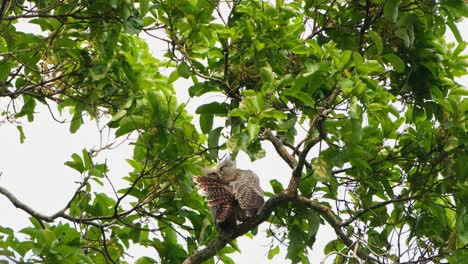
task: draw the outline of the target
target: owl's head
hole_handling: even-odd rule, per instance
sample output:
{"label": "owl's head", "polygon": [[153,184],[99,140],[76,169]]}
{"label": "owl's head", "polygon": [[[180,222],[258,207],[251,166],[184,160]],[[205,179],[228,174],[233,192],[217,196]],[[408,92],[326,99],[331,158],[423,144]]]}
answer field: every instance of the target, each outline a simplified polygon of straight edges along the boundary
{"label": "owl's head", "polygon": [[217,171],[221,178],[227,181],[232,181],[236,180],[237,174],[236,167],[236,163],[228,158],[226,158],[221,162],[213,168]]}
{"label": "owl's head", "polygon": [[202,172],[204,176],[206,176],[214,178],[220,178],[220,176],[218,174],[216,167],[212,168],[202,168]]}

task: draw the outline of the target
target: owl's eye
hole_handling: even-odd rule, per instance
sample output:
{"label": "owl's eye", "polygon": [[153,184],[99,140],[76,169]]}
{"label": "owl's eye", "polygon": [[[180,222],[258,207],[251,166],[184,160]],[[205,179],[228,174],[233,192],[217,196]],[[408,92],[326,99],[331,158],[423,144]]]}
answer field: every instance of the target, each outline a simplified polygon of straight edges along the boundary
{"label": "owl's eye", "polygon": [[224,165],[220,167],[220,171],[222,172],[228,165]]}

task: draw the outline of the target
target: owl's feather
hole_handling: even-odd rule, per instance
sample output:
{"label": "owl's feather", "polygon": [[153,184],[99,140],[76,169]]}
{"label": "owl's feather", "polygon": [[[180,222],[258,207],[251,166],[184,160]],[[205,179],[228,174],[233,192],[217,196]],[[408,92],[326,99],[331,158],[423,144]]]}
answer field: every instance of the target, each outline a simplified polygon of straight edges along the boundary
{"label": "owl's feather", "polygon": [[221,223],[227,220],[232,213],[236,205],[235,198],[234,194],[230,191],[229,187],[225,181],[212,177],[204,176],[199,177],[195,177],[194,179],[197,184],[199,189],[204,193],[209,206],[213,209],[215,218],[217,223]]}
{"label": "owl's feather", "polygon": [[234,161],[227,159],[221,162],[212,168],[206,168],[202,170],[205,176],[195,177],[195,181],[200,189],[204,194],[219,227],[228,226],[232,227],[231,223],[236,224],[236,219],[243,221],[248,218],[255,216],[258,210],[264,204],[263,191],[260,186],[258,176],[253,172],[249,170],[245,170],[237,169]]}

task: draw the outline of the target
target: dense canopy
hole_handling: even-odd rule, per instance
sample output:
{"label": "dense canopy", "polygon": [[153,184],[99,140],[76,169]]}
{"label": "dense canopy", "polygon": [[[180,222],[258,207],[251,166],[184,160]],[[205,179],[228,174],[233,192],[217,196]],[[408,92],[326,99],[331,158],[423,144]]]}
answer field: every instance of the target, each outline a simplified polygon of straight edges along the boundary
{"label": "dense canopy", "polygon": [[[63,209],[51,215],[41,214],[17,198],[14,193],[0,186],[0,193],[17,207],[30,215],[31,225],[16,233],[8,226],[0,226],[0,255],[20,263],[124,263],[127,250],[135,244],[154,249],[153,255],[141,256],[136,263],[199,263],[203,261],[233,263],[230,254],[243,248],[234,242],[238,236],[266,236],[273,239],[267,258],[274,258],[281,248],[291,262],[318,263],[308,257],[316,240],[317,231],[323,225],[330,225],[336,234],[325,247],[326,258],[341,263],[410,263],[441,262],[460,263],[468,258],[468,109],[467,90],[454,79],[467,74],[468,57],[462,53],[467,45],[455,24],[468,14],[468,4],[462,0],[351,0],[298,0],[292,1],[230,0],[82,0],[2,0],[0,8],[0,78],[1,122],[34,121],[36,107],[40,104],[72,114],[69,129],[71,134],[77,132],[87,116],[93,119],[111,118],[108,124],[118,138],[127,138],[134,149],[132,158],[128,160],[134,171],[121,175],[129,184],[113,193],[100,192],[99,185],[109,185],[107,164],[95,160],[96,150],[78,150],[65,164],[83,176]],[[277,153],[291,169],[288,175],[273,175],[265,204],[256,216],[227,233],[218,232],[206,203],[195,187],[193,177],[201,174],[201,168],[217,162],[228,152],[234,158],[242,151],[253,161],[264,158],[266,145],[272,145]],[[189,114],[184,103],[178,102],[176,91],[187,90],[191,98],[200,97],[196,111]],[[153,56],[142,37],[145,33],[157,39],[162,53]],[[27,33],[22,30],[26,24],[39,25],[41,32]],[[444,36],[449,30],[455,35],[457,43],[447,43]],[[267,232],[257,232],[257,226],[265,221],[271,224]],[[17,127],[21,142],[28,139],[20,123]],[[289,178],[289,185],[282,186],[280,179]]]}

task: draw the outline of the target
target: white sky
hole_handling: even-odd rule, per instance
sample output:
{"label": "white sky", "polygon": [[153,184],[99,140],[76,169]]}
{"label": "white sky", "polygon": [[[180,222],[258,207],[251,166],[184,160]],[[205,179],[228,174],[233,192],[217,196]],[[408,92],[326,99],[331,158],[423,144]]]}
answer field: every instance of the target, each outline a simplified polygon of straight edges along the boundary
{"label": "white sky", "polygon": [[[63,164],[70,159],[71,153],[80,153],[83,148],[90,149],[96,149],[107,144],[113,140],[112,134],[105,129],[101,139],[99,131],[106,125],[105,119],[99,123],[95,120],[87,122],[73,135],[69,133],[69,123],[60,124],[53,120],[47,108],[42,105],[37,105],[34,123],[29,123],[24,119],[19,120],[24,129],[26,136],[25,144],[20,144],[18,131],[15,124],[0,121],[0,134],[2,138],[0,153],[0,185],[8,189],[20,200],[40,212],[49,215],[63,208],[74,191],[80,178],[77,172]],[[284,184],[288,182],[290,170],[277,154],[270,144],[264,144],[267,154],[266,158],[251,163],[246,155],[240,154],[237,161],[239,168],[254,170],[261,179],[261,184],[265,191],[272,191],[268,181],[275,178]],[[234,254],[235,263],[251,263],[253,259],[257,264],[266,263],[290,263],[285,259],[286,251],[285,247],[271,262],[266,258],[270,242],[261,232],[253,239],[243,237],[238,239],[238,244],[243,254]],[[115,185],[120,186],[125,183],[120,178],[126,175],[131,169],[124,160],[132,156],[132,148],[124,144],[110,151],[104,151],[98,156],[98,160],[106,160],[110,170],[109,177]],[[29,225],[28,215],[22,211],[14,208],[4,196],[0,195],[0,225],[13,228],[18,230]],[[327,225],[321,225],[314,248],[309,257],[313,264],[324,258],[323,249],[327,242],[337,237]],[[179,80],[176,84],[179,102],[183,102],[187,96],[188,83]],[[154,249],[139,249],[129,251],[136,259],[144,255],[155,258],[158,254]],[[197,106],[205,100],[213,101],[217,97],[212,95],[205,98],[192,100],[188,109],[193,113]],[[152,39],[147,39],[154,55],[162,52],[156,47],[161,47]],[[468,21],[459,24],[462,36],[468,36]],[[0,98],[0,111],[6,108],[8,99]],[[468,76],[458,80],[468,87]],[[57,112],[53,113],[61,119],[69,119],[69,115],[65,114],[61,117]],[[446,37],[454,42],[452,34],[448,33]],[[35,28],[27,28],[34,32]]]}

